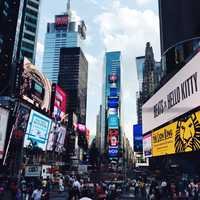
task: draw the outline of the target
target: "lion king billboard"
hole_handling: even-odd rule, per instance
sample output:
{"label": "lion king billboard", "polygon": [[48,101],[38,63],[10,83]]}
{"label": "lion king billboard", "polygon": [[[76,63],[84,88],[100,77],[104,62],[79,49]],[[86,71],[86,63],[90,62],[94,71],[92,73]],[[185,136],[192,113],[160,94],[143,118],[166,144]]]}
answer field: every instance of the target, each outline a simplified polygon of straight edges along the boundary
{"label": "lion king billboard", "polygon": [[152,132],[152,155],[154,156],[158,156],[171,154],[187,152],[196,151],[200,150],[200,111],[196,111],[198,112],[195,112],[184,115],[176,120],[172,123],[163,127],[163,128],[157,130]]}

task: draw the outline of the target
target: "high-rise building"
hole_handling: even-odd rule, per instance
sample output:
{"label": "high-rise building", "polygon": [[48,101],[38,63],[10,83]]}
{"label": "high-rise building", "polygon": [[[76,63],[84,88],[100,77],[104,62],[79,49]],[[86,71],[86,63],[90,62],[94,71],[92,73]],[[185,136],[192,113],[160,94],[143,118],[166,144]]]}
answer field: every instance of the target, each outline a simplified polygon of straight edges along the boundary
{"label": "high-rise building", "polygon": [[165,79],[163,83],[170,79],[172,76],[186,64],[198,50],[200,46],[200,24],[199,20],[200,15],[199,10],[200,5],[200,1],[196,0],[172,0],[174,1],[159,0],[159,6],[160,28],[161,47],[162,61],[162,65],[165,75]]}
{"label": "high-rise building", "polygon": [[115,52],[106,52],[104,61],[103,72],[103,89],[102,102],[101,125],[101,137],[103,149],[101,149],[101,153],[107,153],[109,157],[119,157],[119,149],[120,151],[122,141],[120,131],[120,103],[121,97],[120,93],[121,89],[121,52],[117,51]]}
{"label": "high-rise building", "polygon": [[142,124],[142,106],[147,99],[154,93],[160,82],[163,75],[162,67],[160,62],[156,62],[154,58],[153,48],[151,46],[149,42],[147,42],[145,52],[145,56],[137,57],[136,60],[136,64],[138,77],[139,85],[139,90],[136,95],[137,116],[138,120],[138,124]]}
{"label": "high-rise building", "polygon": [[39,22],[39,18],[40,2],[42,1],[38,0],[27,0],[25,14],[25,18],[23,32],[23,36],[22,40],[21,49],[22,55],[26,57],[34,64],[35,62],[36,51],[37,43],[38,28]]}
{"label": "high-rise building", "polygon": [[1,0],[0,3],[0,58],[0,95],[8,95],[11,91],[16,78],[17,71],[17,63],[19,62],[20,58],[20,52],[22,35],[24,19],[26,0],[17,0],[19,1],[13,0]]}
{"label": "high-rise building", "polygon": [[55,18],[55,22],[53,23],[48,23],[47,26],[47,32],[45,38],[44,52],[42,69],[43,73],[47,75],[48,79],[55,83],[57,83],[58,82],[59,64],[60,49],[66,47],[83,47],[83,42],[86,38],[86,27],[84,21],[77,21],[73,20],[73,16],[71,15],[70,6],[70,1],[68,1],[68,6],[67,13],[60,15],[56,15]]}
{"label": "high-rise building", "polygon": [[87,94],[87,90],[88,68],[88,63],[80,47],[74,47],[70,48],[61,48],[60,55],[60,65],[58,83],[64,90],[68,92],[69,96],[69,98],[67,106],[67,113],[75,113],[78,117],[78,123],[85,124],[86,122],[86,114]]}

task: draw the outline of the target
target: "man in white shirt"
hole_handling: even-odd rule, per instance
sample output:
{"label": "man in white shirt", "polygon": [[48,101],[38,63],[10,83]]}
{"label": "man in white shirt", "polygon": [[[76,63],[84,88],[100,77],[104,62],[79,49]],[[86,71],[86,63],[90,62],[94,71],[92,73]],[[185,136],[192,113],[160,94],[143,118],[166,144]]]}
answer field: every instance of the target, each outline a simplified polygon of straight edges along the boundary
{"label": "man in white shirt", "polygon": [[42,189],[40,188],[38,188],[34,190],[31,197],[34,199],[32,200],[41,200],[42,194]]}

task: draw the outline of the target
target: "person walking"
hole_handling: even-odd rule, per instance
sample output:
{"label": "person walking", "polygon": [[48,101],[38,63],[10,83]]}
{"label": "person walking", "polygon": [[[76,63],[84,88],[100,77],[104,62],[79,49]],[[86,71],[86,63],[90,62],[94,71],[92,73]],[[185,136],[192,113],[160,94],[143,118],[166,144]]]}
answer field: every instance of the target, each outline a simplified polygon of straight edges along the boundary
{"label": "person walking", "polygon": [[40,185],[39,187],[34,190],[31,197],[32,197],[33,200],[41,200],[42,198],[42,193],[43,191]]}

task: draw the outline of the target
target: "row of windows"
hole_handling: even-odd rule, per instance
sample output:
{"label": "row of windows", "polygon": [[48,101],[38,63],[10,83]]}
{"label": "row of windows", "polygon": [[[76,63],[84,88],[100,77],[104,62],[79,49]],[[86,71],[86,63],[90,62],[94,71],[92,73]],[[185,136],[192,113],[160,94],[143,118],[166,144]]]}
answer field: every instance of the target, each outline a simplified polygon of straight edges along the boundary
{"label": "row of windows", "polygon": [[29,5],[37,9],[39,8],[39,4],[37,4],[33,2],[30,0],[28,1],[28,5]]}
{"label": "row of windows", "polygon": [[24,47],[30,49],[34,49],[34,45],[26,42],[24,40],[22,43],[22,47]]}
{"label": "row of windows", "polygon": [[29,25],[25,24],[26,31],[27,30],[31,32],[36,32],[36,28]]}
{"label": "row of windows", "polygon": [[24,33],[24,38],[28,39],[29,40],[35,41],[35,36],[29,35],[31,34]]}
{"label": "row of windows", "polygon": [[36,17],[38,16],[38,12],[35,11],[28,8],[26,8],[26,12]]}
{"label": "row of windows", "polygon": [[32,23],[33,24],[37,25],[37,20],[31,17],[27,16],[26,16],[25,20]]}

